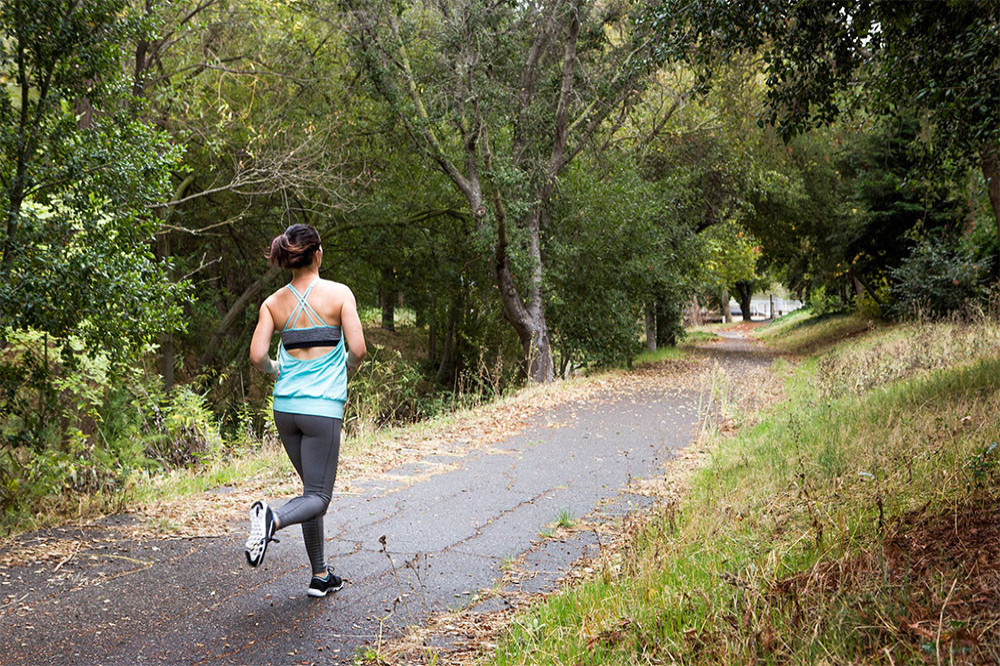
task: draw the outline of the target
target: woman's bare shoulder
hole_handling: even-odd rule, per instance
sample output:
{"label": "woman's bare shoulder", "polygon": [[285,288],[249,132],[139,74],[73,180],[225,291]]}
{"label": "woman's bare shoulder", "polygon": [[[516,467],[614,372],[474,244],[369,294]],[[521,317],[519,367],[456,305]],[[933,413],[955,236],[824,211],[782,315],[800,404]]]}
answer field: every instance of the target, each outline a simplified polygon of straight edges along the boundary
{"label": "woman's bare shoulder", "polygon": [[332,294],[344,295],[352,293],[350,288],[345,284],[330,280],[322,279],[320,283],[325,291]]}
{"label": "woman's bare shoulder", "polygon": [[278,303],[281,296],[286,290],[283,288],[274,292],[264,299],[263,304],[269,307],[269,308],[274,306]]}

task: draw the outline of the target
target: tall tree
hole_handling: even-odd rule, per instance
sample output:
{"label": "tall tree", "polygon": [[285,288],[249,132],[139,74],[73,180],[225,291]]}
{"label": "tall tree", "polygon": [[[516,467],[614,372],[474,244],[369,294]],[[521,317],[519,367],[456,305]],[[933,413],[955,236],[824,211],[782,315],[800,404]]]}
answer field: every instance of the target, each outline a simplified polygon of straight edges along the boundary
{"label": "tall tree", "polygon": [[504,313],[522,343],[526,373],[535,381],[548,382],[555,376],[545,304],[545,262],[543,237],[548,227],[551,201],[559,176],[607,122],[617,123],[612,114],[633,99],[644,84],[648,61],[647,42],[631,29],[631,22],[618,3],[599,5],[578,0],[548,0],[536,3],[502,2],[496,3],[415,1],[402,4],[377,1],[345,0],[355,22],[354,37],[372,83],[405,125],[413,141],[448,177],[465,199],[475,221],[481,244],[491,263]]}

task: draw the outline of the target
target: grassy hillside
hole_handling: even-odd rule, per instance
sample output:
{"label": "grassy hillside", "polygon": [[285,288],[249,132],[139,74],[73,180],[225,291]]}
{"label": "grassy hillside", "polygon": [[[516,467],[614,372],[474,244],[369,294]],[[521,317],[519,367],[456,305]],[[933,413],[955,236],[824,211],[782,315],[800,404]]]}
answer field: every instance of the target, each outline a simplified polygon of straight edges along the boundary
{"label": "grassy hillside", "polygon": [[994,324],[876,326],[855,317],[812,319],[796,314],[760,332],[770,345],[799,358],[787,377],[787,400],[732,438],[715,438],[709,463],[693,477],[691,495],[678,507],[666,507],[630,536],[621,554],[605,562],[594,579],[551,598],[512,622],[493,660],[498,664],[598,664],[791,662],[796,663],[994,663],[1000,659],[1000,356],[1000,326]]}

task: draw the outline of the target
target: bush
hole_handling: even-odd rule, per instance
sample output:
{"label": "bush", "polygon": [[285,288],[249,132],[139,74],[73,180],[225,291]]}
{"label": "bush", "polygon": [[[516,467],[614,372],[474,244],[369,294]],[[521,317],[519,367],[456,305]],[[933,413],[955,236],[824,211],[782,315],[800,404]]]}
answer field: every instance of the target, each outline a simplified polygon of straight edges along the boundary
{"label": "bush", "polygon": [[351,377],[345,417],[345,428],[351,432],[371,432],[385,425],[416,420],[424,415],[423,401],[428,389],[428,384],[417,366],[404,360],[399,351],[375,345],[370,349],[368,358],[359,371]]}
{"label": "bush", "polygon": [[807,299],[806,306],[813,314],[818,316],[843,310],[840,298],[834,294],[828,294],[825,286],[820,286],[810,291]]}
{"label": "bush", "polygon": [[154,403],[156,417],[146,423],[148,441],[145,452],[149,457],[174,466],[183,466],[198,462],[221,451],[223,443],[217,420],[207,405],[204,396],[187,386],[177,386],[158,409]]}
{"label": "bush", "polygon": [[191,464],[222,450],[223,441],[215,417],[200,394],[188,387],[179,387],[164,396],[161,378],[138,364],[111,358],[107,353],[90,351],[78,337],[54,338],[39,330],[0,330],[0,409],[5,416],[0,422],[0,509],[6,525],[32,521],[38,511],[57,517],[66,510],[77,509],[82,501],[108,504],[124,489],[134,470]]}
{"label": "bush", "polygon": [[986,285],[989,277],[988,260],[974,258],[972,254],[953,241],[934,239],[927,239],[918,245],[898,269],[889,272],[893,281],[891,293],[892,297],[891,314],[901,318],[914,316],[918,314],[941,317],[963,309],[971,305],[984,302],[987,295]]}

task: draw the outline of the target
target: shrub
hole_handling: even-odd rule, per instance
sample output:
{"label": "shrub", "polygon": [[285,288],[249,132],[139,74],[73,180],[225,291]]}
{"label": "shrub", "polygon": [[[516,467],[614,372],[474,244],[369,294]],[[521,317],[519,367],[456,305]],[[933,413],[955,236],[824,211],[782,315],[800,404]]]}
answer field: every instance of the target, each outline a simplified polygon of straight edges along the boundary
{"label": "shrub", "polygon": [[818,316],[838,311],[842,309],[842,304],[840,298],[834,294],[828,294],[825,286],[819,286],[809,292],[806,307],[814,314]]}
{"label": "shrub", "polygon": [[149,431],[146,455],[173,466],[182,466],[201,461],[213,454],[219,453],[223,443],[215,416],[207,406],[204,396],[187,386],[177,386],[156,412],[156,417],[146,424]]}
{"label": "shrub", "polygon": [[354,432],[370,432],[388,424],[413,421],[423,415],[422,398],[428,391],[424,377],[417,366],[404,360],[399,351],[375,345],[369,351],[369,357],[350,381],[348,401],[345,418],[345,428]]}
{"label": "shrub", "polygon": [[985,300],[987,294],[985,286],[989,276],[988,260],[974,258],[972,254],[953,241],[934,239],[927,239],[918,245],[898,269],[889,272],[893,280],[891,313],[898,317],[909,317],[921,314],[936,317],[944,316]]}
{"label": "shrub", "polygon": [[178,387],[165,396],[159,376],[123,359],[114,359],[107,353],[90,351],[78,337],[55,338],[34,329],[0,331],[0,427],[0,509],[6,526],[35,520],[33,516],[40,511],[55,517],[86,502],[108,503],[124,488],[134,470],[191,464],[222,450],[223,441],[216,421],[203,396],[189,387]]}

